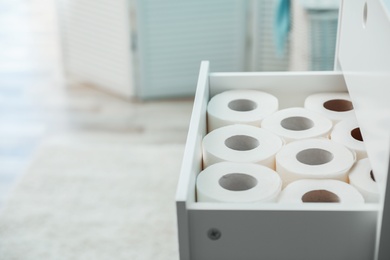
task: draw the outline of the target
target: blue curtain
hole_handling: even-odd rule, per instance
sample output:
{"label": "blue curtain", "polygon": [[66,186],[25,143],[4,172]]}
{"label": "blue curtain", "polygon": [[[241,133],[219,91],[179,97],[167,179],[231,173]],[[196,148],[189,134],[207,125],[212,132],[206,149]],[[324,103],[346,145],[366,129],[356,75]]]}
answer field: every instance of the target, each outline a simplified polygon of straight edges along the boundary
{"label": "blue curtain", "polygon": [[275,22],[274,29],[275,43],[277,54],[281,57],[285,55],[286,43],[288,39],[290,28],[291,18],[291,14],[290,9],[291,5],[290,0],[277,0],[277,5],[276,9]]}

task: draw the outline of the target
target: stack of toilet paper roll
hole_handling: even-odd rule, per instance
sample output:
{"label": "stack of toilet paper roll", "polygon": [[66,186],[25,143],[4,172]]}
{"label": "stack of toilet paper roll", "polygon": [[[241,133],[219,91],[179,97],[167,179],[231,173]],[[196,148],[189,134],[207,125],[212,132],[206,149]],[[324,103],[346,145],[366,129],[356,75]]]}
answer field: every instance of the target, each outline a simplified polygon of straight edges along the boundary
{"label": "stack of toilet paper roll", "polygon": [[234,203],[245,202],[326,202],[351,203],[374,202],[378,200],[378,193],[374,177],[370,168],[362,137],[348,93],[319,93],[307,97],[303,107],[295,107],[279,110],[278,99],[271,94],[255,90],[231,90],[216,95],[210,99],[207,109],[207,125],[208,133],[202,141],[203,161],[203,170],[197,177],[196,189],[198,202],[230,202]]}

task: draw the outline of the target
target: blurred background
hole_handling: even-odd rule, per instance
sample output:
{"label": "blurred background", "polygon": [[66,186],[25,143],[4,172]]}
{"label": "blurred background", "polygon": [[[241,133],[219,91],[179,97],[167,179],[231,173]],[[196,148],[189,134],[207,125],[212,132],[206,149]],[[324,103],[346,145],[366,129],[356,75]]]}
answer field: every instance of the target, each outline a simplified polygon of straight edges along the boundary
{"label": "blurred background", "polygon": [[181,1],[158,0],[0,0],[0,259],[178,259],[174,196],[192,107],[199,67],[202,60],[211,60],[211,71],[225,72],[240,71],[288,71],[333,70],[339,4],[338,0],[214,0]]}
{"label": "blurred background", "polygon": [[179,3],[175,1],[134,0],[113,2],[108,0],[91,1],[85,0],[77,1],[59,0],[58,8],[64,57],[65,70],[72,79],[98,85],[113,92],[126,96],[134,96],[144,99],[189,95],[193,95],[200,60],[210,60],[214,71],[273,71],[296,70],[332,70],[336,39],[339,0],[241,0],[202,0]]}

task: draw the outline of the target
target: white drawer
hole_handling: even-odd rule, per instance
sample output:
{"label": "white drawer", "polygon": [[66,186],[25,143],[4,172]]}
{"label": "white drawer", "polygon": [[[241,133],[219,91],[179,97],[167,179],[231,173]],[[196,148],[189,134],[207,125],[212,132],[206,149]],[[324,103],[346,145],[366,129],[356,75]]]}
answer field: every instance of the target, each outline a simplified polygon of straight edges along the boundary
{"label": "white drawer", "polygon": [[[195,179],[202,168],[201,142],[206,133],[206,111],[207,103],[212,96],[223,91],[233,89],[252,89],[263,90],[276,96],[279,100],[281,108],[296,106],[303,106],[304,99],[311,94],[328,91],[337,92],[347,90],[343,75],[337,72],[267,73],[209,73],[209,62],[202,62],[196,96],[177,194],[177,205],[181,259],[201,260],[208,259],[302,259],[316,259],[320,256],[324,259],[345,259],[364,260],[371,259],[374,254],[379,204],[365,204],[358,206],[335,204],[285,205],[276,203],[270,204],[196,203],[195,198]],[[211,240],[208,233],[214,230],[222,236],[216,240]]]}
{"label": "white drawer", "polygon": [[[295,259],[302,260],[325,259],[339,260],[350,259],[359,260],[390,259],[390,250],[385,244],[390,238],[390,206],[390,194],[386,192],[389,151],[390,115],[390,91],[388,87],[390,80],[390,30],[389,15],[382,5],[382,0],[344,0],[342,4],[341,21],[339,30],[337,59],[340,72],[216,73],[209,73],[209,62],[202,62],[200,71],[192,117],[176,196],[180,255],[180,260],[213,260],[260,259],[273,260]],[[319,203],[294,205],[274,203],[262,204],[196,203],[195,185],[196,177],[202,169],[202,153],[201,142],[206,133],[206,106],[211,97],[221,92],[232,89],[255,89],[265,91],[279,98],[280,108],[303,106],[304,99],[309,95],[320,92],[348,91],[352,99],[374,171],[383,177],[378,181],[381,188],[381,201],[375,204],[350,205]]]}

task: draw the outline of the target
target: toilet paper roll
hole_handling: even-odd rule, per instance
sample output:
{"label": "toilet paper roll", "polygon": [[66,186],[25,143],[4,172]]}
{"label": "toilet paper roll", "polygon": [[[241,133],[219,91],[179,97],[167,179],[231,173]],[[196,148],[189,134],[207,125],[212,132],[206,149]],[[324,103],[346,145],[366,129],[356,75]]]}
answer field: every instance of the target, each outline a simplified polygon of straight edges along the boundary
{"label": "toilet paper roll", "polygon": [[235,203],[240,202],[269,202],[276,201],[281,189],[281,180],[278,174],[274,171],[264,166],[253,164],[240,163],[222,162],[213,165],[205,169],[198,175],[196,184],[197,196],[197,202],[231,202]]}
{"label": "toilet paper roll", "polygon": [[237,124],[223,127],[215,130],[206,135],[203,140],[203,166],[205,168],[215,163],[225,161],[236,162],[255,163],[263,165],[273,169],[275,168],[275,154],[280,150],[283,145],[282,139],[268,131],[254,126]]}
{"label": "toilet paper roll", "polygon": [[335,179],[347,182],[348,178],[348,172],[355,162],[355,156],[352,151],[340,144],[326,139],[306,139],[289,143],[280,150],[276,155],[276,170],[282,178],[284,187],[288,184],[296,180],[303,179]]}
{"label": "toilet paper roll", "polygon": [[352,150],[355,151],[358,160],[362,159],[367,157],[367,153],[361,132],[355,117],[353,117],[341,121],[335,125],[331,133],[330,140],[340,143]]}
{"label": "toilet paper roll", "polygon": [[302,180],[296,181],[288,185],[281,193],[279,198],[279,202],[296,203],[305,203],[324,202],[359,204],[364,203],[364,199],[360,193],[353,187],[347,183],[336,180],[310,180],[306,179]]}
{"label": "toilet paper roll", "polygon": [[316,112],[330,119],[335,123],[347,118],[356,116],[355,114],[351,100],[349,94],[345,92],[338,92],[340,93],[332,92],[327,93],[320,93],[311,95],[306,98],[304,104],[305,108]]}
{"label": "toilet paper roll", "polygon": [[278,99],[272,95],[264,92],[253,90],[229,90],[216,95],[209,101],[207,109],[208,119],[208,132],[210,132],[221,127],[233,124],[247,124],[256,126],[260,126],[262,119],[278,110]]}
{"label": "toilet paper roll", "polygon": [[295,107],[281,110],[263,119],[261,127],[270,131],[274,133],[283,138],[286,143],[296,140],[312,138],[319,137],[328,137],[330,131],[333,126],[332,121],[325,117],[319,114],[303,108]]}
{"label": "toilet paper roll", "polygon": [[364,158],[366,159],[359,160],[355,165],[350,172],[349,176],[350,184],[356,188],[363,196],[366,202],[379,202],[379,189],[377,184],[368,158]]}

